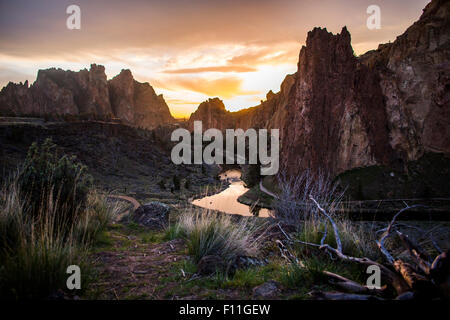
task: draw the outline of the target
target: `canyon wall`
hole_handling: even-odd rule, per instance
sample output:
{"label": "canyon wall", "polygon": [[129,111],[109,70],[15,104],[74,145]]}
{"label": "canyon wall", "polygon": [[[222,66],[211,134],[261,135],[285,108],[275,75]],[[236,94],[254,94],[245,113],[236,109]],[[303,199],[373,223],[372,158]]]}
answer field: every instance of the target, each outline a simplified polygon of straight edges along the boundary
{"label": "canyon wall", "polygon": [[89,70],[83,70],[76,72],[53,68],[45,70],[39,70],[36,81],[29,87],[28,82],[16,84],[10,83],[0,91],[0,114],[7,115],[32,115],[39,116],[48,115],[53,116],[60,115],[83,116],[84,118],[101,119],[120,118],[125,124],[147,128],[151,128],[173,122],[175,122],[162,96],[158,96],[148,83],[140,83],[135,80],[129,70],[123,70],[118,76],[108,81],[103,66],[92,64]]}

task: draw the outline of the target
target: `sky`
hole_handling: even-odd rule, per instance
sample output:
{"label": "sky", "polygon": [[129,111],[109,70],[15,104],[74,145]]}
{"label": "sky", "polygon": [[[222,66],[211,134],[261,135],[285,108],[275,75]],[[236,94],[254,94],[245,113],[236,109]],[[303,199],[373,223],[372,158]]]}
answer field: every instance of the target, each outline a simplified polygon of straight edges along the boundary
{"label": "sky", "polygon": [[[34,82],[38,70],[53,67],[76,71],[89,67],[91,63],[104,64],[108,80],[124,69],[130,69],[137,81],[150,83],[158,94],[162,93],[174,117],[188,117],[201,102],[211,97],[220,97],[228,110],[233,111],[257,105],[266,95],[269,90],[277,92],[285,76],[296,71],[300,48],[305,43],[307,32],[316,27],[326,27],[329,32],[338,33],[346,25],[350,33],[355,54],[359,55],[369,50],[378,48],[378,44],[392,41],[418,19],[429,0],[204,0],[88,0],[0,0],[0,88],[10,82]],[[70,15],[66,13],[67,6],[77,4],[81,11],[81,29],[67,29],[66,22]],[[381,29],[370,30],[366,23],[369,16],[367,9],[369,5],[378,5],[380,9]]]}

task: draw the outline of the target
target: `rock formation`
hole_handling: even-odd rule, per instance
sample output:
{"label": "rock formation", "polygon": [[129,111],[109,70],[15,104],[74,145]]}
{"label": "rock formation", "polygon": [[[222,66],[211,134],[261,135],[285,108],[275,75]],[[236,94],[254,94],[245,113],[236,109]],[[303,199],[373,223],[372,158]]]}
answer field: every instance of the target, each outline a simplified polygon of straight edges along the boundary
{"label": "rock formation", "polygon": [[157,95],[149,83],[141,83],[135,80],[132,75],[130,70],[122,70],[120,74],[115,77],[108,82],[109,91],[111,104],[114,115],[127,123],[144,128],[151,128],[159,125],[163,125],[175,122],[170,113],[169,109],[162,95]]}
{"label": "rock formation", "polygon": [[334,174],[356,167],[371,165],[378,163],[388,164],[394,154],[389,142],[389,135],[383,97],[377,76],[373,73],[354,56],[350,41],[350,35],[345,26],[340,34],[334,35],[321,28],[316,28],[308,34],[306,45],[301,49],[296,78],[286,108],[289,115],[283,123],[282,136],[281,167],[294,174],[307,168],[326,170]]}
{"label": "rock formation", "polygon": [[152,87],[147,83],[140,83],[134,80],[129,70],[123,70],[120,75],[107,82],[104,66],[92,64],[89,71],[85,69],[78,72],[68,71],[53,68],[45,70],[39,70],[35,83],[28,87],[28,82],[16,84],[10,82],[0,93],[0,114],[9,115],[34,115],[38,116],[47,115],[53,116],[58,115],[64,115],[81,116],[88,119],[109,119],[114,117],[119,118],[125,123],[135,126],[150,128],[172,122],[174,121],[162,96],[157,96]]}
{"label": "rock formation", "polygon": [[428,151],[446,153],[450,153],[450,2],[443,0],[434,0],[428,4],[419,20],[409,27],[405,33],[397,38],[395,42],[378,46],[378,50],[368,52],[360,58],[361,63],[366,64],[371,70],[379,76],[381,89],[385,98],[385,108],[389,120],[388,125],[390,133],[390,145],[406,159],[411,160],[418,158],[422,153]]}
{"label": "rock formation", "polygon": [[202,121],[202,125],[204,130],[211,128],[216,128],[222,130],[236,127],[235,125],[233,113],[226,110],[223,101],[218,98],[213,98],[201,103],[195,112],[191,114],[189,121],[189,126],[190,130],[193,130],[193,123],[198,120]]}
{"label": "rock formation", "polygon": [[306,45],[301,48],[297,72],[284,80],[279,94],[268,93],[267,99],[258,106],[236,112],[228,112],[218,98],[201,105],[190,120],[204,120],[204,130],[210,127],[222,129],[231,128],[279,128],[281,132],[281,169],[291,174],[296,174],[306,169],[329,171],[333,176],[350,169],[374,165],[386,165],[391,167],[404,168],[407,162],[419,159],[423,154],[431,152],[450,155],[450,2],[445,0],[434,0],[425,8],[421,18],[392,43],[381,45],[376,49],[356,58],[353,52],[350,34],[345,27],[336,36],[324,29],[316,28],[308,33]]}

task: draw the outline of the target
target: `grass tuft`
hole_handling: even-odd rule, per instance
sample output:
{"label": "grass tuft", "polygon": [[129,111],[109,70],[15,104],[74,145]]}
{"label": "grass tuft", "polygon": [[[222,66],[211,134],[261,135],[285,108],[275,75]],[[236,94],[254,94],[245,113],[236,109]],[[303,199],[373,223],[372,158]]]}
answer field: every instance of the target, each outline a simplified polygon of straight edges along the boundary
{"label": "grass tuft", "polygon": [[264,233],[258,232],[261,228],[255,221],[250,218],[242,218],[238,222],[234,222],[231,215],[215,213],[199,208],[191,208],[184,211],[181,215],[176,225],[168,231],[168,236],[182,235],[186,236],[189,253],[193,258],[196,263],[203,257],[209,255],[217,255],[223,258],[227,262],[232,262],[239,256],[257,256],[260,251]]}

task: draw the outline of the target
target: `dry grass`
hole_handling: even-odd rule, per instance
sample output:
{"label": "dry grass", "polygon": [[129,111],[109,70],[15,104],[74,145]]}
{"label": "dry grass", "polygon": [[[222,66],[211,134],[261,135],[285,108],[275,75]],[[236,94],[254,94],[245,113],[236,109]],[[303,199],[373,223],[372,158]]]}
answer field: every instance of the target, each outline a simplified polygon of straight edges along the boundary
{"label": "dry grass", "polygon": [[84,270],[82,274],[82,282],[87,280],[88,271],[86,258],[89,247],[99,233],[109,223],[111,216],[115,214],[117,207],[106,202],[106,197],[92,191],[84,208],[78,207],[76,214],[76,219],[63,222],[59,219],[61,207],[58,203],[58,199],[53,199],[52,195],[45,197],[46,203],[38,213],[38,215],[30,214],[30,207],[28,199],[21,194],[16,177],[3,187],[0,193],[0,296],[11,299],[44,298],[59,288],[64,289],[67,276],[66,271],[67,267],[73,264],[78,265]]}
{"label": "dry grass", "polygon": [[253,218],[243,218],[235,222],[231,215],[216,213],[199,208],[192,207],[185,210],[181,215],[176,225],[178,232],[186,237],[190,254],[197,263],[203,256],[212,255],[218,255],[228,262],[232,261],[239,256],[257,256],[261,248],[264,233],[258,232],[262,226],[258,225]]}
{"label": "dry grass", "polygon": [[282,173],[278,178],[278,185],[280,190],[279,197],[274,204],[274,217],[287,223],[296,226],[300,226],[304,220],[312,218],[317,218],[319,214],[318,210],[314,203],[309,199],[312,195],[320,204],[326,204],[327,209],[332,215],[335,210],[341,206],[343,196],[343,192],[338,192],[338,184],[332,182],[331,178],[327,174],[320,172],[313,174],[311,171],[307,170],[298,176],[290,177]]}

